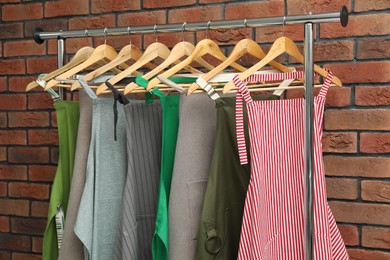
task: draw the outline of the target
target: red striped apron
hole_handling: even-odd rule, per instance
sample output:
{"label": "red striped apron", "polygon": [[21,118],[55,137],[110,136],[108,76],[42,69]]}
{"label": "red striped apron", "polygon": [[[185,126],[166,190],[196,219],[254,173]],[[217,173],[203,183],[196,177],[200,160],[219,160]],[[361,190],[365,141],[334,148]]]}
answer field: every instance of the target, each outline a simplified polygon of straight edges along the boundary
{"label": "red striped apron", "polygon": [[[245,84],[237,76],[232,80],[239,89],[237,93],[236,110],[237,138],[241,165],[248,163],[245,145],[244,128],[242,115],[243,97],[247,105],[249,120],[251,167],[251,177],[245,204],[238,259],[245,260],[265,259],[274,260],[299,260],[304,259],[304,186],[305,181],[304,172],[304,128],[305,102],[304,98],[280,100],[253,101],[249,94]],[[317,97],[314,98],[314,169],[313,173],[314,183],[314,199],[313,203],[314,215],[314,259],[318,260],[333,259],[349,259],[345,246],[330,208],[327,202],[323,159],[322,154],[322,124],[325,99],[332,77],[330,72]],[[253,75],[247,80],[253,82],[276,81],[304,77],[304,73],[300,72],[261,74]]]}

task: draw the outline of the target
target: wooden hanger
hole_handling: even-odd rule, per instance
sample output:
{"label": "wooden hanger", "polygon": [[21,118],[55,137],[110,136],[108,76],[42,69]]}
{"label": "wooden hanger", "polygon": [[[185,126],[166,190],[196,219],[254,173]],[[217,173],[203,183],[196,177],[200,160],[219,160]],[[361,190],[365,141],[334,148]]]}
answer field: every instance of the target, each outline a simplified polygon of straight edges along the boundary
{"label": "wooden hanger", "polygon": [[[157,42],[155,42],[148,46],[143,54],[138,61],[131,66],[120,73],[111,78],[108,82],[114,85],[143,66],[148,63],[159,57],[163,59],[167,59],[170,53],[170,52],[167,46],[161,43]],[[98,95],[104,92],[107,88],[106,84],[104,83],[97,88],[96,94]]]}
{"label": "wooden hanger", "polygon": [[[262,49],[259,44],[254,41],[250,39],[244,39],[239,41],[234,48],[231,53],[225,61],[220,64],[215,68],[202,77],[207,82],[220,73],[231,64],[246,54],[248,54],[261,60],[267,55]],[[293,70],[275,61],[271,61],[269,64],[276,69],[283,72],[288,72]],[[188,90],[187,95],[190,95],[194,91],[200,87],[195,81]]]}
{"label": "wooden hanger", "polygon": [[[86,46],[88,47],[84,47],[77,51],[73,58],[66,64],[62,67],[55,70],[43,77],[42,79],[46,82],[65,72],[70,69],[80,64],[85,61],[90,57],[94,50],[94,48],[90,47]],[[34,82],[29,83],[26,88],[26,92],[30,91],[39,85],[36,81],[32,81]]]}
{"label": "wooden hanger", "polygon": [[[93,71],[83,76],[83,80],[87,82],[97,77],[110,70],[114,69],[121,64],[124,64],[126,61],[131,60],[135,60],[135,61],[139,60],[142,55],[142,54],[141,50],[134,45],[133,44],[129,44],[122,48],[115,59],[101,67],[100,67]],[[81,88],[81,85],[79,81],[75,81],[72,85],[71,90],[72,91],[76,89]],[[146,64],[145,66],[150,69],[152,69],[156,67],[152,64]],[[136,71],[132,73],[134,74],[132,75],[140,75],[142,74]],[[117,73],[118,75],[121,71]]]}
{"label": "wooden hanger", "polygon": [[[298,61],[304,65],[304,58],[296,45],[292,40],[287,37],[280,37],[274,42],[266,56],[259,62],[244,72],[239,75],[239,79],[243,81],[248,78],[248,77],[268,64],[280,55],[286,53],[293,57]],[[327,71],[316,65],[314,65],[314,71],[324,77],[327,77],[328,73]],[[230,81],[224,86],[223,93],[227,93],[228,92],[235,87],[233,81]],[[342,83],[338,78],[334,76],[332,80],[337,86],[342,87]]]}
{"label": "wooden hanger", "polygon": [[[168,58],[154,69],[143,76],[144,79],[148,80],[152,78],[158,74],[164,69],[173,64],[178,64],[183,56],[189,56],[194,52],[195,46],[188,42],[182,41],[175,45],[172,49]],[[138,86],[134,81],[126,86],[124,90],[124,94],[127,94],[138,87]],[[205,67],[210,69],[215,68],[201,58],[197,58],[196,62]],[[189,66],[188,67],[183,68],[191,73],[202,73],[202,72]]]}
{"label": "wooden hanger", "polygon": [[[69,78],[74,75],[83,70],[101,61],[106,59],[110,61],[114,59],[117,57],[117,53],[114,48],[106,44],[104,44],[95,48],[94,52],[91,55],[87,60],[73,68],[58,76],[58,78],[65,79]],[[51,88],[60,83],[60,81],[56,80],[50,80],[46,86],[45,90]],[[125,64],[121,64],[120,67],[125,68],[129,67]]]}
{"label": "wooden hanger", "polygon": [[[227,58],[222,52],[218,46],[215,42],[209,39],[204,39],[196,45],[195,49],[192,54],[183,61],[161,74],[162,77],[166,78],[170,77],[184,68],[190,64],[195,60],[207,54],[209,54],[213,56],[221,61],[225,61]],[[149,90],[161,82],[157,77],[148,82],[147,90]],[[232,67],[239,71],[245,71],[246,68],[236,63],[232,63],[231,66]]]}

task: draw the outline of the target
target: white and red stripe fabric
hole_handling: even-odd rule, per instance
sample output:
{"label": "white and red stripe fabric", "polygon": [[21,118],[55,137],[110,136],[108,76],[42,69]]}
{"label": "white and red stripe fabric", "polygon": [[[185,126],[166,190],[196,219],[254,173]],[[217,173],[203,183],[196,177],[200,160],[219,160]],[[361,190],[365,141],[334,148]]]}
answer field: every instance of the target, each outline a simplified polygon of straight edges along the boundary
{"label": "white and red stripe fabric", "polygon": [[[245,204],[238,259],[243,260],[255,260],[259,259],[276,260],[299,260],[304,259],[304,168],[304,127],[305,105],[304,98],[280,100],[252,101],[245,84],[236,76],[233,80],[239,89],[236,100],[237,139],[241,164],[248,163],[243,126],[242,109],[243,97],[247,105],[249,120],[251,167],[251,177]],[[327,203],[321,139],[322,139],[322,125],[325,97],[333,75],[329,72],[318,95],[314,100],[314,187],[314,260],[329,260],[350,259],[330,208]],[[302,71],[288,73],[260,74],[251,76],[247,81],[270,81],[292,79],[305,77]]]}

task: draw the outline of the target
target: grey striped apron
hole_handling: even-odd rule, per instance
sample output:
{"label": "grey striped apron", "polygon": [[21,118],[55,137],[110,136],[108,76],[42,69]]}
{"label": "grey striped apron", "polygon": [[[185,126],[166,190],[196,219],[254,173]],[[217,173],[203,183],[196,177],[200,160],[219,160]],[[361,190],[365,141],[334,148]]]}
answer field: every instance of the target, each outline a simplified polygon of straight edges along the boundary
{"label": "grey striped apron", "polygon": [[128,167],[127,178],[123,198],[123,204],[121,230],[117,241],[114,259],[133,260],[147,260],[152,259],[152,239],[155,227],[158,187],[161,161],[162,121],[162,112],[160,102],[156,101],[145,105],[145,101],[132,101],[125,106],[126,120],[127,144],[128,157],[127,159]]}

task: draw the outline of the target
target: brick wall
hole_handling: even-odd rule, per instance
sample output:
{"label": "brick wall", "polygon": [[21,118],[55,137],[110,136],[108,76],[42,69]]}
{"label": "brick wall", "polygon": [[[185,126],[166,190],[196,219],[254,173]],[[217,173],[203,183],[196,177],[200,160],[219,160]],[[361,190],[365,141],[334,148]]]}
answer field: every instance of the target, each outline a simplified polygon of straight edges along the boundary
{"label": "brick wall", "polygon": [[[50,40],[41,45],[35,44],[32,39],[32,30],[39,25],[47,31],[153,24],[247,18],[323,12],[338,11],[341,5],[346,5],[352,13],[348,27],[343,30],[338,23],[317,25],[315,29],[315,59],[317,64],[326,65],[343,81],[345,87],[332,89],[329,94],[325,116],[324,146],[328,193],[330,204],[349,250],[352,259],[372,259],[379,260],[390,259],[390,93],[390,14],[390,2],[386,0],[309,0],[230,1],[226,0],[142,0],[115,1],[97,0],[84,1],[74,0],[39,1],[17,0],[0,0],[1,17],[0,28],[0,259],[40,259],[43,232],[45,227],[50,187],[55,173],[58,154],[55,115],[49,95],[36,90],[28,94],[24,93],[25,85],[42,72],[49,72],[56,68],[56,40]],[[233,44],[249,33],[266,51],[275,39],[283,35],[289,36],[301,46],[303,37],[303,26],[282,26],[246,30],[211,31],[209,36],[228,52]],[[81,47],[91,43],[91,38],[67,39],[66,53],[73,54]],[[154,35],[132,36],[132,42],[140,47],[145,47],[156,39]],[[159,40],[171,47],[181,39],[181,33],[158,35]],[[108,37],[107,42],[118,49],[129,43],[128,36]],[[186,40],[195,42],[205,37],[205,32],[189,33],[185,33]],[[94,46],[104,42],[104,37],[93,38]],[[288,97],[302,95],[299,91],[290,91]],[[252,63],[250,59],[242,59],[243,63]],[[288,62],[288,57],[280,57],[281,61]]]}

